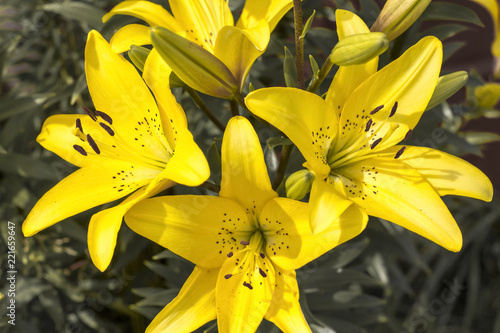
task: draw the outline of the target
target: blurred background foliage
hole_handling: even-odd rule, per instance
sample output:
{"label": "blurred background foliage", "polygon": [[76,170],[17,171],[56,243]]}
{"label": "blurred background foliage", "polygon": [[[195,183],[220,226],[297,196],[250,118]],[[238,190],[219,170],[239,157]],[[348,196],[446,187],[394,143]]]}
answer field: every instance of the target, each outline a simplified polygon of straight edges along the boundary
{"label": "blurred background foliage", "polygon": [[[33,205],[46,191],[76,168],[39,146],[35,140],[43,122],[49,115],[63,113],[82,113],[81,106],[92,106],[85,81],[83,52],[87,32],[97,28],[108,40],[117,28],[137,20],[119,15],[103,25],[100,17],[120,1],[114,0],[79,1],[59,0],[1,0],[0,8],[0,249],[1,282],[0,332],[142,332],[159,310],[174,298],[194,266],[189,262],[135,234],[123,224],[113,262],[105,273],[98,272],[90,260],[86,243],[86,230],[90,216],[102,207],[74,216],[30,238],[23,237],[20,226]],[[357,238],[333,250],[298,271],[302,307],[314,332],[360,333],[365,332],[500,332],[500,209],[497,196],[491,204],[457,197],[445,197],[445,201],[455,217],[464,235],[464,247],[460,253],[451,253],[404,229],[382,220],[369,223],[367,230]],[[403,35],[394,41],[381,59],[381,66],[396,58],[424,35],[434,35],[443,40],[446,60],[443,70],[468,70],[471,74],[467,86],[454,98],[426,112],[411,139],[410,144],[437,148],[458,155],[469,154],[469,159],[482,166],[498,165],[500,154],[490,146],[488,156],[482,156],[485,145],[499,137],[471,124],[475,119],[487,117],[494,122],[500,113],[492,106],[481,103],[473,92],[492,78],[482,60],[480,73],[472,70],[474,60],[458,56],[481,48],[487,60],[491,38],[463,38],[468,33],[491,36],[492,24],[485,10],[466,1],[433,1],[419,20]],[[383,1],[305,0],[303,4],[305,20],[316,10],[314,22],[305,39],[306,78],[311,77],[311,67],[307,62],[309,54],[321,65],[336,42],[334,9],[341,8],[356,11],[369,26],[375,21]],[[249,80],[255,88],[284,85],[283,66],[286,46],[293,53],[293,14],[288,12],[273,34],[267,52],[253,66]],[[178,88],[174,92],[187,113],[190,129],[211,163],[213,182],[219,183],[220,167],[219,152],[222,134],[197,108],[184,91]],[[16,326],[7,324],[7,220],[16,224]],[[275,174],[282,144],[289,143],[274,131],[253,120],[264,148],[271,179]],[[203,96],[208,106],[224,123],[231,117],[226,101]],[[168,191],[172,194],[215,194],[204,189],[177,186]],[[287,175],[300,168],[303,161],[296,149],[288,166]],[[244,0],[230,0],[230,5],[237,18]],[[280,332],[271,323],[263,322],[259,332]],[[216,323],[209,323],[198,331],[217,332]],[[319,91],[324,94],[334,73],[334,69]],[[498,179],[498,169],[488,173],[493,180]],[[155,1],[167,7],[167,1]]]}

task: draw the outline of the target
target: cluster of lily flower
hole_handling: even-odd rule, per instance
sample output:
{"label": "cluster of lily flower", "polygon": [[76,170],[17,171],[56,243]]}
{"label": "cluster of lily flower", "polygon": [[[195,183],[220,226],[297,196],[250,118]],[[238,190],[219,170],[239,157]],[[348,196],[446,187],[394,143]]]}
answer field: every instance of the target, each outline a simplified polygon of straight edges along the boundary
{"label": "cluster of lily flower", "polygon": [[[173,16],[161,6],[145,1],[123,1],[102,19],[119,14],[134,15],[151,25],[130,24],[119,30],[109,44],[96,30],[89,33],[85,53],[85,72],[95,110],[84,108],[87,114],[56,115],[47,119],[38,138],[39,144],[80,168],[60,182],[40,199],[24,222],[23,233],[29,236],[82,211],[128,196],[122,203],[91,216],[88,233],[88,245],[92,260],[101,271],[110,264],[123,218],[131,229],[196,264],[195,269],[175,299],[162,310],[148,327],[148,331],[189,332],[216,318],[220,332],[255,331],[264,317],[286,332],[310,332],[300,306],[295,270],[362,232],[370,215],[396,223],[452,251],[460,251],[463,235],[440,197],[449,194],[467,196],[487,201],[492,199],[492,185],[484,174],[466,161],[434,149],[401,145],[410,135],[425,110],[448,97],[440,83],[454,80],[457,76],[439,77],[442,59],[442,44],[436,37],[425,37],[396,60],[378,71],[378,55],[384,51],[397,30],[404,29],[413,22],[404,22],[397,28],[387,16],[396,10],[387,9],[375,24],[380,32],[372,32],[358,16],[339,9],[336,14],[339,43],[328,60],[340,66],[324,99],[315,94],[313,89],[274,87],[255,90],[243,97],[242,90],[251,65],[265,51],[272,31],[280,19],[292,6],[292,0],[247,1],[236,26],[226,1],[169,1]],[[183,195],[152,197],[175,184],[199,186],[208,179],[210,172],[206,158],[189,133],[185,113],[172,94],[169,83],[173,72],[188,86],[204,93],[240,103],[254,115],[279,129],[296,145],[306,160],[305,168],[287,179],[287,198],[280,197],[272,188],[258,136],[247,118],[235,114],[226,125],[221,150],[222,178],[219,196]],[[126,50],[143,75],[121,55]],[[152,51],[137,45],[153,44]],[[310,192],[308,203],[300,201]]]}

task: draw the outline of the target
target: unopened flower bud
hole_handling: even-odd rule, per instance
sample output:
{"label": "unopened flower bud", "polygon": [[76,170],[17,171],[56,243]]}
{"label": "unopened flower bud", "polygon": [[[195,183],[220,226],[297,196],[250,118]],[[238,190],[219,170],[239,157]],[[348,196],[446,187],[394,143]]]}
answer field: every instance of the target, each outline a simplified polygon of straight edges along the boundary
{"label": "unopened flower bud", "polygon": [[436,87],[426,109],[427,110],[431,109],[436,106],[443,102],[456,93],[460,89],[465,85],[468,79],[468,74],[464,71],[458,71],[453,73],[442,76],[438,79]]}
{"label": "unopened flower bud", "polygon": [[384,52],[388,47],[389,43],[384,33],[376,32],[368,33],[356,34],[344,37],[333,49],[330,55],[330,60],[335,64],[339,66],[345,66],[361,64],[365,63]]}
{"label": "unopened flower bud", "polygon": [[130,59],[137,68],[142,72],[144,68],[144,65],[148,56],[150,52],[150,50],[146,48],[139,46],[135,45],[131,45],[131,46],[128,52],[128,55]]}
{"label": "unopened flower bud", "polygon": [[300,200],[304,198],[311,190],[312,185],[314,178],[314,176],[309,170],[305,169],[296,172],[289,176],[285,182],[286,192],[288,198],[296,200]]}
{"label": "unopened flower bud", "polygon": [[427,7],[431,0],[388,0],[384,6],[376,21],[371,28],[371,32],[384,32],[387,36],[387,38],[390,42],[400,35],[405,31],[417,20]]}
{"label": "unopened flower bud", "polygon": [[238,85],[233,75],[230,71],[221,61],[208,51],[204,49],[200,46],[169,30],[161,27],[153,27],[151,30],[151,39],[155,48],[163,59],[168,65],[184,83],[196,90],[208,95],[228,99],[233,98],[238,92]]}
{"label": "unopened flower bud", "polygon": [[474,91],[474,95],[477,101],[479,107],[488,108],[492,108],[499,102],[500,98],[500,84],[496,83],[487,83],[482,86],[476,87]]}

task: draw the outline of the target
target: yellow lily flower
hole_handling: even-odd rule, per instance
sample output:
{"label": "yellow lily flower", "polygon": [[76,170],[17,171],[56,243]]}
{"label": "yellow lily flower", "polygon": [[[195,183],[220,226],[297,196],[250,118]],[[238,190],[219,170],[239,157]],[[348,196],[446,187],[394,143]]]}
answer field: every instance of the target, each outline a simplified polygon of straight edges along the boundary
{"label": "yellow lily flower", "polygon": [[[311,227],[314,232],[320,232],[331,225],[345,210],[353,206],[361,207],[370,215],[382,218],[400,225],[452,251],[459,251],[462,245],[462,235],[454,219],[439,196],[450,194],[467,196],[489,201],[492,197],[492,184],[482,172],[465,161],[434,149],[397,145],[400,141],[407,139],[418,122],[432,95],[438,79],[442,60],[442,44],[436,37],[426,37],[405,52],[402,56],[379,71],[374,67],[364,66],[350,69],[351,76],[346,82],[336,78],[344,72],[337,73],[324,100],[315,94],[291,88],[266,88],[255,91],[247,96],[246,103],[251,112],[281,130],[294,142],[306,159],[305,166],[315,175],[309,201]],[[367,28],[341,20],[338,25],[351,25],[354,31]]]}
{"label": "yellow lily flower", "polygon": [[500,77],[500,18],[500,14],[499,5],[497,0],[471,0],[477,3],[484,7],[490,14],[492,18],[494,26],[494,31],[495,35],[494,40],[491,46],[491,51],[494,58],[494,66],[493,70],[494,78],[497,79]]}
{"label": "yellow lily flower", "polygon": [[135,231],[196,264],[195,269],[180,291],[179,295],[159,313],[149,326],[146,332],[191,332],[207,322],[217,319],[219,332],[254,332],[264,317],[272,322],[285,332],[311,332],[303,316],[298,300],[299,296],[295,270],[340,244],[359,234],[366,227],[367,215],[356,206],[347,209],[332,226],[313,236],[308,223],[308,204],[285,198],[278,198],[271,186],[258,137],[246,117],[232,117],[227,126],[222,145],[222,179],[220,197],[191,195],[159,197],[142,201],[128,211],[125,217],[126,223]]}
{"label": "yellow lily flower", "polygon": [[[234,26],[234,20],[227,1],[223,0],[169,0],[170,7],[173,15],[161,6],[148,1],[124,1],[116,6],[102,18],[104,23],[111,17],[118,14],[125,15],[132,15],[145,21],[152,27],[160,26],[180,34],[191,41],[199,45],[210,52],[225,64],[237,80],[241,91],[247,74],[252,64],[266,49],[270,39],[270,34],[284,14],[293,6],[293,0],[258,0],[246,1],[238,22]],[[132,24],[124,27],[115,33],[110,42],[115,52],[120,53],[126,51],[134,44],[138,45],[151,44],[150,29],[144,25]]]}
{"label": "yellow lily flower", "polygon": [[[140,200],[154,195],[176,183],[192,186],[200,185],[209,177],[208,162],[188,131],[184,111],[176,102],[168,86],[170,72],[156,52],[152,51],[144,66],[144,82],[132,64],[112,51],[110,46],[97,31],[90,31],[85,50],[85,69],[89,90],[97,111],[86,110],[89,115],[54,115],[47,119],[37,140],[42,146],[80,168],[59,182],[40,199],[29,214],[23,225],[24,236],[30,236],[62,220],[96,206],[116,200],[131,194],[126,200],[116,206],[93,215],[89,224],[88,245],[92,260],[100,270],[106,269],[111,260],[122,219],[127,210]],[[153,90],[154,98],[149,89]]]}

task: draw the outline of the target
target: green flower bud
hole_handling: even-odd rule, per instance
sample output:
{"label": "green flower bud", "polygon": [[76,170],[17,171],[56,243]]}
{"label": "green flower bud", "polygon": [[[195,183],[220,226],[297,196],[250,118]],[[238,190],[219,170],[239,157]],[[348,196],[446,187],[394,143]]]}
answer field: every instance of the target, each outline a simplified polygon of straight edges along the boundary
{"label": "green flower bud", "polygon": [[431,0],[388,0],[384,6],[376,21],[371,28],[371,32],[384,32],[387,36],[387,38],[390,42],[400,35],[405,31],[417,20],[427,7]]}
{"label": "green flower bud", "polygon": [[330,55],[330,61],[339,66],[345,66],[361,64],[365,63],[384,52],[388,47],[389,43],[384,33],[378,32],[371,32],[373,33],[354,34],[344,38],[335,46]]}
{"label": "green flower bud", "polygon": [[431,109],[436,106],[443,102],[447,99],[453,95],[461,88],[465,85],[468,79],[468,74],[464,71],[458,71],[453,73],[442,76],[439,78],[435,89],[426,109],[427,110]]}
{"label": "green flower bud", "polygon": [[314,179],[314,175],[307,169],[303,169],[294,173],[288,177],[285,183],[287,197],[296,200],[300,200],[304,198],[311,190],[312,184]]}
{"label": "green flower bud", "polygon": [[152,28],[150,33],[152,42],[159,54],[168,65],[184,83],[196,90],[208,95],[228,99],[232,99],[239,91],[237,82],[230,70],[217,58],[212,54],[198,45],[162,27],[157,26]]}
{"label": "green flower bud", "polygon": [[499,102],[500,98],[500,84],[496,83],[487,83],[482,86],[476,87],[474,91],[474,95],[477,101],[479,107],[488,108],[492,108]]}
{"label": "green flower bud", "polygon": [[128,55],[130,59],[137,68],[142,72],[144,68],[144,65],[148,56],[150,52],[150,50],[146,48],[139,46],[135,45],[131,45],[131,47],[129,51],[128,50]]}

